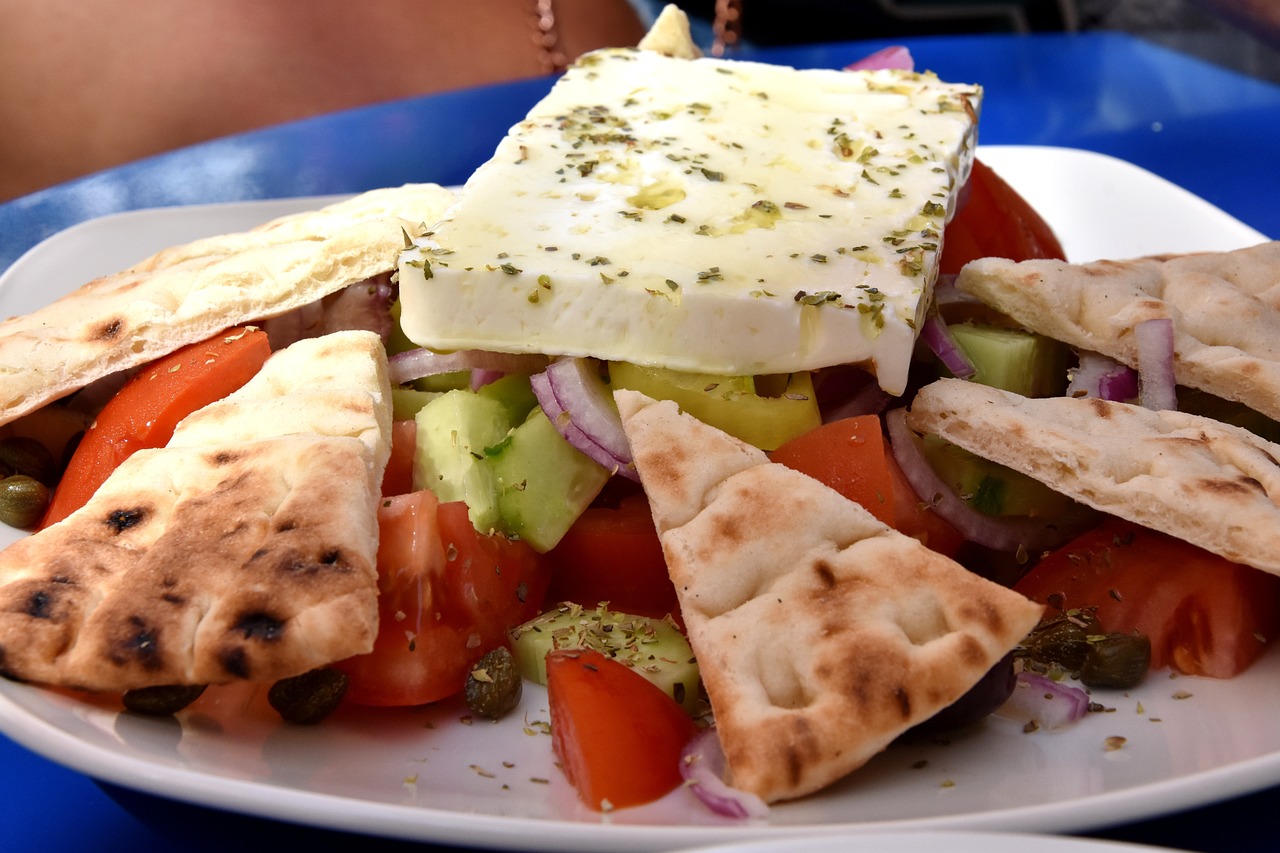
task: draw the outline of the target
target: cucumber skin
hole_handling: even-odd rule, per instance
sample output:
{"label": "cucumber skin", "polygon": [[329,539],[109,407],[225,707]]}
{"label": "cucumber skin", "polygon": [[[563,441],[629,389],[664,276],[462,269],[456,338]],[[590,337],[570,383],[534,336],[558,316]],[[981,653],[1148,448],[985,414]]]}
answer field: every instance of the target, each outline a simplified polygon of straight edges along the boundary
{"label": "cucumber skin", "polygon": [[700,701],[700,675],[692,650],[682,632],[668,621],[610,611],[603,604],[592,609],[566,602],[510,631],[513,653],[522,676],[531,682],[546,685],[546,654],[556,648],[590,648],[632,665],[644,676],[662,689],[692,715],[698,714]]}

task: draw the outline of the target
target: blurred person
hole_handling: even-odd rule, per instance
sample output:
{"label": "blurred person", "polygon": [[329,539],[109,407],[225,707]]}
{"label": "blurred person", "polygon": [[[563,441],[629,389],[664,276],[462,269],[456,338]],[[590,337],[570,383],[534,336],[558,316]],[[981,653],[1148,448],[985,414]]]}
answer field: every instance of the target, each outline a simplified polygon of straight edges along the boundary
{"label": "blurred person", "polygon": [[1275,47],[1280,48],[1280,0],[1190,0],[1193,4],[1215,15]]}
{"label": "blurred person", "polygon": [[0,202],[85,174],[200,141],[345,108],[462,87],[528,78],[556,71],[562,63],[596,47],[633,45],[644,35],[645,15],[627,0],[116,0],[0,0],[0,191]]}

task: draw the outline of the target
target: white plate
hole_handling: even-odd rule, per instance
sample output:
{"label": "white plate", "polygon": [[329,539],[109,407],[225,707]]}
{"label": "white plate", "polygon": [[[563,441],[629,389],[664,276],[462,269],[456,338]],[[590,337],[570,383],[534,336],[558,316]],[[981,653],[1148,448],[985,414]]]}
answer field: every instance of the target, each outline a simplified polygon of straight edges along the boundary
{"label": "white plate", "polygon": [[[1280,731],[1270,710],[1280,705],[1280,653],[1274,650],[1248,672],[1228,682],[1154,675],[1139,690],[1103,699],[1115,711],[1090,716],[1069,731],[1024,734],[1018,724],[996,717],[948,744],[897,744],[845,781],[814,797],[774,807],[766,824],[742,825],[711,816],[683,789],[657,803],[603,817],[582,807],[552,760],[544,692],[528,689],[522,710],[502,722],[464,724],[460,705],[393,711],[343,710],[317,728],[280,725],[258,696],[238,690],[212,691],[177,720],[143,719],[51,691],[0,681],[0,728],[16,741],[58,762],[115,785],[208,806],[329,828],[411,839],[515,849],[576,850],[652,850],[807,835],[968,829],[1010,832],[1073,832],[1158,815],[1257,790],[1280,782]],[[1112,158],[1064,149],[989,147],[980,156],[1044,211],[1073,259],[1237,247],[1264,240],[1263,235],[1155,176]],[[195,236],[241,228],[316,201],[297,200],[128,213],[82,224],[39,244],[0,278],[0,316],[22,313],[93,276],[123,267],[157,249]],[[1121,749],[1105,748],[1115,735],[1125,739]]]}
{"label": "white plate", "polygon": [[[926,850],[930,853],[1156,853],[1169,849],[1091,839],[1033,834],[971,831],[902,831],[861,833],[855,836],[842,833],[826,837],[805,839],[803,853],[921,853]],[[794,853],[796,846],[794,837],[732,843],[681,849],[670,853]]]}

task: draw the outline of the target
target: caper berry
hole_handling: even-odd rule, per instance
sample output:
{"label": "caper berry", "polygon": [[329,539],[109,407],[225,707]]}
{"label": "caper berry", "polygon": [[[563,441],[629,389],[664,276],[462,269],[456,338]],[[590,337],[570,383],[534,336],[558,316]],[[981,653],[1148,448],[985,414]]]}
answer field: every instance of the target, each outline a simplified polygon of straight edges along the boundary
{"label": "caper berry", "polygon": [[16,474],[0,479],[0,522],[14,528],[29,529],[37,525],[47,509],[50,499],[50,490],[37,480],[25,474]]}
{"label": "caper berry", "polygon": [[522,679],[514,657],[508,647],[500,646],[484,655],[468,675],[464,691],[466,704],[472,712],[488,718],[499,719],[519,705],[522,694]]}
{"label": "caper berry", "polygon": [[206,689],[206,685],[159,685],[129,690],[123,694],[122,701],[125,708],[130,711],[151,716],[170,716],[182,710],[199,698]]}
{"label": "caper berry", "polygon": [[1151,656],[1150,638],[1141,634],[1110,633],[1103,636],[1091,638],[1089,652],[1079,670],[1079,676],[1082,683],[1089,687],[1127,689],[1137,685],[1145,676],[1149,669]]}
{"label": "caper berry", "polygon": [[60,466],[46,446],[38,440],[23,436],[11,436],[0,441],[0,465],[8,474],[20,474],[28,476],[49,487],[55,486],[60,473]]}
{"label": "caper berry", "polygon": [[315,669],[297,676],[282,679],[274,683],[268,692],[268,701],[286,722],[299,724],[315,724],[327,717],[338,707],[348,687],[349,679],[345,673],[334,669]]}
{"label": "caper berry", "polygon": [[1030,633],[1024,642],[1021,656],[1029,659],[1040,666],[1056,666],[1070,672],[1078,671],[1088,653],[1090,636],[1100,633],[1094,613],[1090,608],[1062,612],[1046,618]]}

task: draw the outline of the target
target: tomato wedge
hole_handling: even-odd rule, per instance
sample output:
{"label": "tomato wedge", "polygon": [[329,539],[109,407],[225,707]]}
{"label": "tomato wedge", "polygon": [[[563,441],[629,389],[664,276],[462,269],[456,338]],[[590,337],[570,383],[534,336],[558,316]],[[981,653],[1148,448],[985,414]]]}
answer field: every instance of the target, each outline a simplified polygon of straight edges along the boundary
{"label": "tomato wedge", "polygon": [[103,408],[76,448],[54,493],[40,528],[48,527],[83,506],[121,462],[140,449],[161,447],[168,443],[178,422],[193,412],[234,392],[255,375],[271,353],[266,333],[253,327],[239,327],[183,348],[148,365],[127,382]]}
{"label": "tomato wedge", "polygon": [[945,230],[940,266],[941,274],[956,274],[965,263],[983,257],[999,257],[1017,261],[1041,258],[1065,259],[1065,253],[1053,230],[1034,208],[992,169],[980,161],[975,160],[967,188],[967,198]]}
{"label": "tomato wedge", "polygon": [[878,415],[863,415],[839,420],[823,425],[785,443],[770,454],[772,460],[817,479],[865,508],[890,527],[896,525],[894,485],[880,419]]}
{"label": "tomato wedge", "polygon": [[547,555],[552,567],[549,597],[551,601],[571,601],[589,608],[606,601],[614,611],[658,618],[677,612],[676,591],[669,578],[665,560],[647,499],[642,493],[625,495],[613,505],[591,506],[577,519],[557,545]]}
{"label": "tomato wedge", "polygon": [[384,706],[420,705],[453,696],[463,689],[468,672],[484,653],[508,641],[506,631],[537,614],[543,601],[549,574],[542,558],[523,542],[479,534],[472,526],[463,502],[441,503],[431,491],[423,490],[385,498],[379,512],[380,540],[378,556],[380,625],[373,651],[336,664],[350,678],[346,699],[357,704]]}
{"label": "tomato wedge", "polygon": [[1014,588],[1034,600],[1062,609],[1096,606],[1099,625],[1107,631],[1138,631],[1151,638],[1152,668],[1171,667],[1183,673],[1228,678],[1248,668],[1267,648],[1266,640],[1280,636],[1280,578],[1233,562],[1178,539],[1113,517],[1041,560]]}
{"label": "tomato wedge", "polygon": [[381,486],[383,496],[392,496],[406,494],[413,491],[413,463],[417,434],[417,424],[413,419],[393,420],[391,436],[391,452]]}
{"label": "tomato wedge", "polygon": [[822,426],[783,445],[770,455],[772,460],[801,471],[860,503],[882,521],[903,533],[917,538],[933,550],[954,557],[964,543],[964,536],[920,500],[904,475],[885,442],[879,415],[864,415],[839,420]]}
{"label": "tomato wedge", "polygon": [[587,807],[601,811],[638,805],[658,799],[681,784],[680,759],[683,748],[697,731],[697,726],[674,699],[630,667],[593,650],[563,649],[550,652],[547,657],[547,680],[553,747],[566,775]]}

